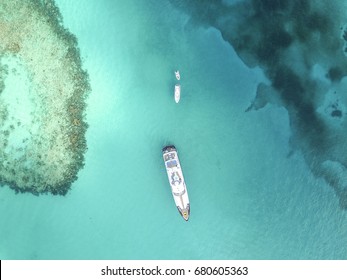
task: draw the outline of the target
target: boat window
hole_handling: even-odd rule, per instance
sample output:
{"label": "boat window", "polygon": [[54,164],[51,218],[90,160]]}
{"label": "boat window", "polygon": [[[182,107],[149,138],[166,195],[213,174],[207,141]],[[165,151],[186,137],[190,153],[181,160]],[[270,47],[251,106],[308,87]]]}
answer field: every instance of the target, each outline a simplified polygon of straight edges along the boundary
{"label": "boat window", "polygon": [[177,166],[177,161],[176,160],[172,160],[168,162],[167,161],[167,166],[168,168],[172,168],[176,166]]}
{"label": "boat window", "polygon": [[168,153],[170,154],[166,154],[164,157],[164,160],[167,161],[171,159],[174,159],[175,157],[175,153]]}

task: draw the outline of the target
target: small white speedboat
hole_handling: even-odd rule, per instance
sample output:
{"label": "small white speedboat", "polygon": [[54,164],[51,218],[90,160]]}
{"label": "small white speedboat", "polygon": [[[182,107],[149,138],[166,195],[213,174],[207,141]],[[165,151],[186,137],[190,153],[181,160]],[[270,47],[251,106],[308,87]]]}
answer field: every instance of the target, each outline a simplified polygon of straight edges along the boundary
{"label": "small white speedboat", "polygon": [[175,71],[175,75],[177,80],[180,80],[180,73],[177,69],[177,71]]}
{"label": "small white speedboat", "polygon": [[175,87],[175,91],[174,95],[175,101],[177,104],[180,100],[181,86],[178,84],[176,84]]}
{"label": "small white speedboat", "polygon": [[170,183],[172,194],[177,208],[179,212],[185,221],[188,221],[190,214],[190,204],[188,195],[183,174],[177,152],[175,146],[171,145],[163,148],[162,151],[168,178]]}

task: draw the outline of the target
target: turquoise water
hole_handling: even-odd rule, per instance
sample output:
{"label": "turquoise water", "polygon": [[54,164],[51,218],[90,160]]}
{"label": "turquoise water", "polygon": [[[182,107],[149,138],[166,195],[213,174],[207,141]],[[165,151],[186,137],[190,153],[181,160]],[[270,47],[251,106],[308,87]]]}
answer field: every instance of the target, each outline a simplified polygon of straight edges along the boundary
{"label": "turquoise water", "polygon": [[[189,16],[166,1],[79,1],[58,0],[57,4],[63,16],[65,26],[77,37],[84,65],[90,76],[92,91],[88,99],[87,120],[89,127],[87,134],[88,149],[85,164],[71,190],[66,196],[16,194],[7,187],[0,188],[0,258],[5,259],[347,259],[347,211],[342,210],[332,188],[321,178],[314,176],[300,151],[295,152],[290,156],[291,123],[287,110],[283,107],[269,104],[261,110],[245,112],[254,98],[258,83],[269,82],[259,67],[250,68],[246,66],[216,28],[191,24]],[[191,216],[188,223],[180,217],[174,204],[162,160],[161,149],[168,144],[174,144],[178,150],[185,177],[191,203]],[[182,97],[179,104],[175,104],[173,97],[176,68],[181,72]]]}

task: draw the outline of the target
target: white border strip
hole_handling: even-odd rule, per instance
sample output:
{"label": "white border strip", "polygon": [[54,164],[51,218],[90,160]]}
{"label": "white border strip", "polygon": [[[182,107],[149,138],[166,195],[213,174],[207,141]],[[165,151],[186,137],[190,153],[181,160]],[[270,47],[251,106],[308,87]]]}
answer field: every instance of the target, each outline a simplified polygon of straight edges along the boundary
{"label": "white border strip", "polygon": [[[255,280],[264,279],[268,280],[289,279],[322,279],[347,280],[347,260],[331,261],[243,261],[224,260],[220,261],[180,260],[170,261],[166,260],[140,261],[122,261],[106,260],[104,261],[1,261],[1,280],[19,280],[24,279],[47,280],[78,279],[89,280],[124,279],[191,279],[244,279]],[[177,274],[175,275],[165,275],[165,273]],[[161,275],[155,275],[160,271]],[[102,275],[103,273],[112,275]]]}

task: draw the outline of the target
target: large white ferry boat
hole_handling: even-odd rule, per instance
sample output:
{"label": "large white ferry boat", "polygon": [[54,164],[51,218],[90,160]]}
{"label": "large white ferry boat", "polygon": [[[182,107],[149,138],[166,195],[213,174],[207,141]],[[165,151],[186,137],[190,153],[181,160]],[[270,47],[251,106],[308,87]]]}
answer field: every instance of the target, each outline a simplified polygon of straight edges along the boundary
{"label": "large white ferry boat", "polygon": [[174,200],[179,212],[184,219],[184,220],[188,221],[190,213],[190,204],[188,195],[183,175],[176,148],[172,145],[163,148],[162,153],[163,151],[163,156],[169,181]]}

